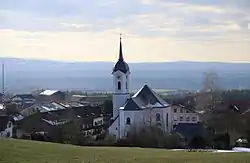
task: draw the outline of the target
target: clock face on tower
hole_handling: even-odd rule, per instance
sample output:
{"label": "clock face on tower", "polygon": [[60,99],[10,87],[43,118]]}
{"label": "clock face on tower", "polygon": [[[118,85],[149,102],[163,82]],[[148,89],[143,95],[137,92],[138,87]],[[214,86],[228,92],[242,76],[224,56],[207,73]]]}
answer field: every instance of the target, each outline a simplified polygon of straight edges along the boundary
{"label": "clock face on tower", "polygon": [[117,76],[117,79],[120,79],[120,76]]}

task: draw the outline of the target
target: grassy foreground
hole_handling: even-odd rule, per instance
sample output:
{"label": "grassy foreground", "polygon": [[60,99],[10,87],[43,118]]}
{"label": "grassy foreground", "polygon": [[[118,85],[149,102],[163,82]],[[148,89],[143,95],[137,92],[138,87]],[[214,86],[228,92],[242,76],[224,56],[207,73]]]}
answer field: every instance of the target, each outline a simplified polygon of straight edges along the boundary
{"label": "grassy foreground", "polygon": [[164,163],[230,163],[245,163],[250,162],[250,154],[246,153],[229,153],[187,152],[174,152],[161,149],[151,149],[129,148],[95,147],[81,147],[69,145],[46,143],[29,141],[17,140],[0,140],[0,163]]}

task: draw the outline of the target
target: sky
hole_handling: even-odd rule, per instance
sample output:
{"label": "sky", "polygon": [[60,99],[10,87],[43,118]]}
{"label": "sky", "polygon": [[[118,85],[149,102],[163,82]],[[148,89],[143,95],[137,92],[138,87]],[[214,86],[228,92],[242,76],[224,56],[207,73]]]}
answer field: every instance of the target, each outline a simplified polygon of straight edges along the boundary
{"label": "sky", "polygon": [[0,0],[0,57],[7,57],[72,61],[116,61],[118,57],[119,45],[119,34],[122,33],[123,49],[124,58],[128,62],[151,62],[174,61],[207,61],[230,62],[250,62],[250,0]]}

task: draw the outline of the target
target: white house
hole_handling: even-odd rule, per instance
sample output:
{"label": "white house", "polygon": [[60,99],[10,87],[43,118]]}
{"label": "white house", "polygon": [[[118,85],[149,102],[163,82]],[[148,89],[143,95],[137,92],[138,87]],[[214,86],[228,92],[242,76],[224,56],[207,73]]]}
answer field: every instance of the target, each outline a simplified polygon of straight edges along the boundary
{"label": "white house", "polygon": [[172,117],[172,122],[174,123],[171,123],[175,126],[182,123],[191,124],[196,124],[200,122],[201,121],[200,118],[200,113],[199,113],[194,109],[186,107],[182,105],[171,105],[171,109],[172,109],[171,111],[173,116]]}
{"label": "white house", "polygon": [[116,138],[121,138],[127,135],[130,130],[134,127],[138,128],[142,127],[146,125],[156,125],[160,127],[163,131],[170,132],[172,129],[171,106],[155,93],[148,85],[144,85],[140,90],[131,97],[130,98],[129,86],[130,72],[128,64],[123,60],[122,45],[120,38],[120,43],[119,58],[117,63],[116,63],[112,73],[113,77],[113,113],[112,122],[109,128],[109,133],[116,136]]}

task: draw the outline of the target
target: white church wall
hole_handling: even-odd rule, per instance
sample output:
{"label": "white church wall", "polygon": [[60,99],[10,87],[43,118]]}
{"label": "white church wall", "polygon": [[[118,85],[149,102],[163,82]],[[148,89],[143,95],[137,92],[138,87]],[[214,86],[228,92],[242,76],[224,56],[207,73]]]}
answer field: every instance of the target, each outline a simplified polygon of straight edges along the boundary
{"label": "white church wall", "polygon": [[[141,111],[125,111],[121,110],[120,113],[121,116],[120,121],[120,136],[122,137],[126,136],[128,132],[130,132],[132,128],[136,126],[137,127],[139,127],[143,125],[143,121],[144,117],[143,119],[144,116]],[[127,118],[131,119],[130,120],[130,122],[131,123],[127,124],[128,120]]]}
{"label": "white church wall", "polygon": [[118,116],[119,112],[119,108],[125,104],[128,98],[128,96],[123,94],[114,94],[113,97],[113,118],[116,118]]}
{"label": "white church wall", "polygon": [[[129,97],[129,73],[126,74],[122,73],[124,72],[118,71],[114,73],[113,74],[113,118],[116,118],[119,113],[119,108],[124,105]],[[118,87],[118,82],[120,82],[120,90]]]}
{"label": "white church wall", "polygon": [[166,124],[165,128],[166,126],[165,131],[170,132],[172,131],[173,127],[172,117],[173,115],[172,111],[171,106],[169,106],[163,109],[164,113],[164,117],[166,122],[167,122],[167,126]]}
{"label": "white church wall", "polygon": [[118,132],[119,127],[118,129],[119,116],[111,125],[108,129],[109,133],[109,135],[114,136],[118,139],[119,138],[118,135],[119,137]]}
{"label": "white church wall", "polygon": [[[166,132],[170,132],[172,127],[171,114],[171,108],[169,107],[165,107],[167,108],[150,108],[143,110],[143,112],[145,119],[145,124],[149,126],[155,126],[155,125],[159,127],[164,131]],[[156,117],[159,116],[158,118]]]}
{"label": "white church wall", "polygon": [[[114,73],[113,76],[113,89],[115,93],[128,93],[127,89],[126,88],[126,83],[128,79],[127,76],[129,76],[128,72],[127,74],[122,73],[124,72],[118,71]],[[121,89],[118,89],[118,82],[121,82]]]}

